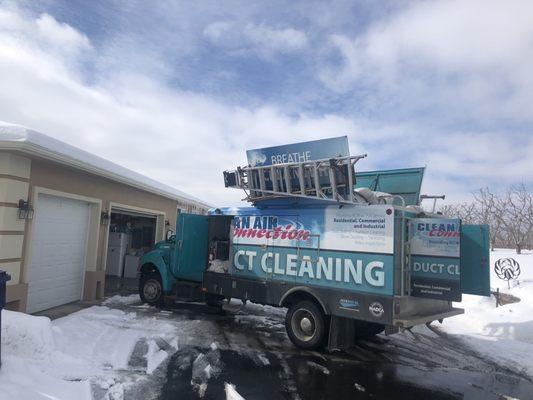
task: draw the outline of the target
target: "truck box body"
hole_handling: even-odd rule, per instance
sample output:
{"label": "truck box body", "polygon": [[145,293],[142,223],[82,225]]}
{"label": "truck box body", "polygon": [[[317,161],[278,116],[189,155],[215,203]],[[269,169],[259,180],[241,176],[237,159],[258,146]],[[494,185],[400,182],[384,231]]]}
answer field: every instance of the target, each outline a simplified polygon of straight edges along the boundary
{"label": "truck box body", "polygon": [[[389,206],[365,207],[345,207],[331,206],[313,207],[281,209],[238,209],[232,222],[231,235],[230,270],[221,293],[230,289],[231,297],[248,298],[255,301],[278,305],[294,290],[303,289],[313,291],[329,312],[340,316],[353,317],[355,312],[361,320],[390,320],[394,290],[394,221],[393,208]],[[204,278],[204,284],[209,288],[210,283],[221,278],[210,275]],[[354,225],[361,227],[353,230]]]}
{"label": "truck box body", "polygon": [[[462,292],[488,295],[488,265],[484,265],[487,255],[487,227],[461,227],[460,220],[438,216],[418,218],[417,213],[395,205],[333,205],[301,202],[291,207],[273,204],[256,207],[233,208],[214,211],[208,216],[182,214],[179,218],[174,276],[202,282],[205,291],[226,297],[245,299],[264,304],[283,305],[284,300],[294,292],[303,291],[310,293],[319,301],[327,314],[395,326],[406,327],[460,313],[460,309],[453,308],[452,301],[461,301]],[[215,225],[219,231],[227,228],[228,252],[228,272],[209,272],[208,248],[210,242],[221,240],[220,233],[214,236],[210,233]],[[465,240],[464,232],[476,236],[477,241]]]}

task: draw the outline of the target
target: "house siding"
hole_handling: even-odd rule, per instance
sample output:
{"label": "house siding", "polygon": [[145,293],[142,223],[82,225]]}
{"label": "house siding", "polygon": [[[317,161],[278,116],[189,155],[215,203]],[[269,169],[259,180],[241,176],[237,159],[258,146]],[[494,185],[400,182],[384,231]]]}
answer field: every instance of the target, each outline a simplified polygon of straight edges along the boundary
{"label": "house siding", "polygon": [[111,204],[119,204],[134,208],[153,210],[164,216],[169,224],[168,228],[175,230],[175,223],[178,208],[201,213],[206,213],[206,207],[187,199],[179,201],[172,199],[83,171],[66,165],[43,159],[0,150],[0,268],[8,271],[12,276],[7,293],[8,308],[25,311],[27,293],[28,271],[30,261],[32,221],[18,220],[17,215],[18,199],[33,201],[36,197],[36,191],[44,189],[81,197],[95,199],[92,210],[93,216],[89,235],[96,249],[93,255],[88,253],[83,298],[87,300],[92,300],[103,296],[105,276],[105,262],[107,249],[108,227],[99,223],[100,211],[110,212]]}

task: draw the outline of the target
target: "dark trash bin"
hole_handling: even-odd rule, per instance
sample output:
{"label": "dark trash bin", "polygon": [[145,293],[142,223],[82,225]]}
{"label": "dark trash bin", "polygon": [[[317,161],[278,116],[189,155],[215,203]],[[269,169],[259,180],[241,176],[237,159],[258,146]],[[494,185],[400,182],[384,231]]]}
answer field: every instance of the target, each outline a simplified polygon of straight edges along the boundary
{"label": "dark trash bin", "polygon": [[0,271],[0,368],[1,366],[1,339],[2,323],[1,314],[6,302],[6,284],[11,278],[9,274],[8,274],[4,271]]}

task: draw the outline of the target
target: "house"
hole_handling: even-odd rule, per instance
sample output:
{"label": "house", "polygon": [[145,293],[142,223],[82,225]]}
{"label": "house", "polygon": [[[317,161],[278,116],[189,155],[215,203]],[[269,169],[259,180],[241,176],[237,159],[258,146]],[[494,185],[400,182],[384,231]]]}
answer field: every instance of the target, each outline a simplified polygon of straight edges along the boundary
{"label": "house", "polygon": [[156,242],[163,239],[167,230],[175,228],[177,209],[194,213],[205,213],[210,205],[183,192],[41,133],[16,125],[0,123],[0,269],[12,275],[7,287],[7,308],[32,313],[82,299],[91,300],[103,297],[106,279],[119,279],[125,276],[135,277],[139,257]]}

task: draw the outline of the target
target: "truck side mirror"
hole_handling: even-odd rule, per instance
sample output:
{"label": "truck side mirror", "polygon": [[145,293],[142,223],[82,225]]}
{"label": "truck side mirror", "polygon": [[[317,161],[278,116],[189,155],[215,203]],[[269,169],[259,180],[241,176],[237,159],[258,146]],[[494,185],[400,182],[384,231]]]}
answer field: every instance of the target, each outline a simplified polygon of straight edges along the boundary
{"label": "truck side mirror", "polygon": [[170,242],[176,241],[175,240],[175,234],[173,230],[169,229],[166,233],[165,241]]}

